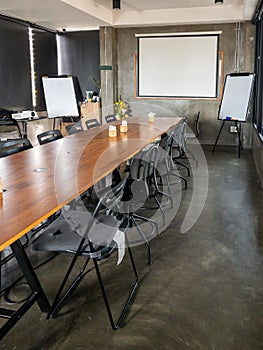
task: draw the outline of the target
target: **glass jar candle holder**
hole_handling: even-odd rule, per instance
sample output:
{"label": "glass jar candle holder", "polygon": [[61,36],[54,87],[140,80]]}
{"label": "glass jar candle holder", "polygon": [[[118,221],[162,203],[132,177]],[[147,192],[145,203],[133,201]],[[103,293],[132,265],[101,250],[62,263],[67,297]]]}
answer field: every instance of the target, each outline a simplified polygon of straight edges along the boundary
{"label": "glass jar candle holder", "polygon": [[150,123],[154,123],[154,121],[155,113],[151,112],[149,113],[148,114],[148,122]]}
{"label": "glass jar candle holder", "polygon": [[116,126],[112,125],[109,125],[109,128],[108,133],[109,137],[116,137],[117,135],[117,130]]}
{"label": "glass jar candle holder", "polygon": [[128,131],[128,127],[127,122],[126,120],[123,120],[121,125],[120,126],[120,132],[125,133]]}

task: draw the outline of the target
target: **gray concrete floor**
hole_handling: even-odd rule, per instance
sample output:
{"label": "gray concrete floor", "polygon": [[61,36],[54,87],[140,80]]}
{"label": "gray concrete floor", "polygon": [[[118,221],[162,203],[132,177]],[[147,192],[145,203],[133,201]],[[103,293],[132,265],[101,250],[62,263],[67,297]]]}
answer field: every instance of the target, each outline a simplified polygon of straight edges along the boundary
{"label": "gray concrete floor", "polygon": [[[190,231],[184,234],[180,233],[180,227],[191,199],[193,183],[189,181],[189,189],[183,192],[180,206],[177,214],[167,229],[159,236],[151,241],[153,263],[150,267],[146,262],[145,246],[134,247],[133,251],[140,278],[140,286],[123,325],[119,330],[113,331],[110,327],[94,271],[87,275],[61,310],[58,318],[47,320],[35,304],[1,342],[0,349],[161,349],[250,350],[263,349],[263,204],[262,189],[249,151],[243,151],[240,160],[233,148],[225,149],[218,148],[215,153],[211,154],[211,149],[206,150],[209,173],[209,188],[207,200],[201,215]],[[102,264],[102,269],[114,310],[118,310],[129,289],[132,275],[126,260],[117,269],[113,257]],[[67,265],[68,257],[59,256],[36,270],[51,301]]]}

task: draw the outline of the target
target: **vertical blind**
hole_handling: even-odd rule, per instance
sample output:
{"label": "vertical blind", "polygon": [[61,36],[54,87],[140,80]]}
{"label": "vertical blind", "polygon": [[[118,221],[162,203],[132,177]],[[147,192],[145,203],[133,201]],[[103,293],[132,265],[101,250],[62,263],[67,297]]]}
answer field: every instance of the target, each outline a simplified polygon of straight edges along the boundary
{"label": "vertical blind", "polygon": [[77,77],[83,94],[85,96],[85,90],[99,91],[98,87],[91,82],[91,77],[100,78],[100,72],[99,68],[100,64],[99,31],[87,31],[85,32],[81,32],[67,33],[59,35],[59,48],[61,56],[61,74],[72,75]]}
{"label": "vertical blind", "polygon": [[[42,82],[42,76],[53,76],[58,74],[58,64],[57,35],[56,33],[34,25],[30,29],[30,24],[26,22],[0,15],[0,109],[5,109],[15,111],[29,110],[36,109],[37,111],[46,110]],[[61,74],[73,75],[78,77],[84,95],[86,90],[99,91],[99,87],[95,86],[90,78],[95,77],[99,82],[100,74],[99,66],[100,62],[99,31],[90,31],[86,32],[81,32],[67,33],[59,35],[61,44],[59,48],[60,52],[62,72],[59,72]],[[33,94],[35,98],[34,105],[32,99]]]}
{"label": "vertical blind", "polygon": [[48,76],[57,74],[57,53],[56,38],[56,34],[39,29],[33,28],[32,32],[33,48],[34,72],[35,84],[36,110],[46,110],[43,89],[42,80],[42,76]]}
{"label": "vertical blind", "polygon": [[29,47],[28,26],[1,18],[0,19],[0,99],[0,108],[17,111],[29,109],[32,109],[31,78]]}
{"label": "vertical blind", "polygon": [[259,134],[263,138],[263,103],[262,99],[263,89],[263,1],[261,0],[258,3],[254,17],[252,21],[256,26],[256,31],[255,54],[255,80],[254,103],[254,112],[253,121],[256,128]]}

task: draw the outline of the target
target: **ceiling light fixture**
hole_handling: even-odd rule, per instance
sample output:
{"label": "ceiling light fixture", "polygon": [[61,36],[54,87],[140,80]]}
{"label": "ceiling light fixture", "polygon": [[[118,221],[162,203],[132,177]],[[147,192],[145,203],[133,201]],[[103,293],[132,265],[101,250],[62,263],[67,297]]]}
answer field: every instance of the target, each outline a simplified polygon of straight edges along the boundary
{"label": "ceiling light fixture", "polygon": [[113,10],[120,10],[121,8],[120,0],[113,0]]}
{"label": "ceiling light fixture", "polygon": [[223,0],[215,0],[215,4],[223,4]]}

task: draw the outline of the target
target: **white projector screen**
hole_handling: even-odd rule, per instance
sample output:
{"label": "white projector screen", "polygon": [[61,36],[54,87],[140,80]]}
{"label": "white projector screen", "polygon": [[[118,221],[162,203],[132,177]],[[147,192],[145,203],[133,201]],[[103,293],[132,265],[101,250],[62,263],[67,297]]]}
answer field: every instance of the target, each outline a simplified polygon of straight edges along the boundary
{"label": "white projector screen", "polygon": [[138,37],[138,80],[137,84],[138,88],[137,92],[139,97],[154,97],[213,98],[217,97],[218,58],[218,35],[188,35],[186,36]]}
{"label": "white projector screen", "polygon": [[79,116],[78,106],[74,87],[73,78],[71,77],[43,77],[42,79],[45,99],[48,117],[50,118],[61,117],[73,117]]}

